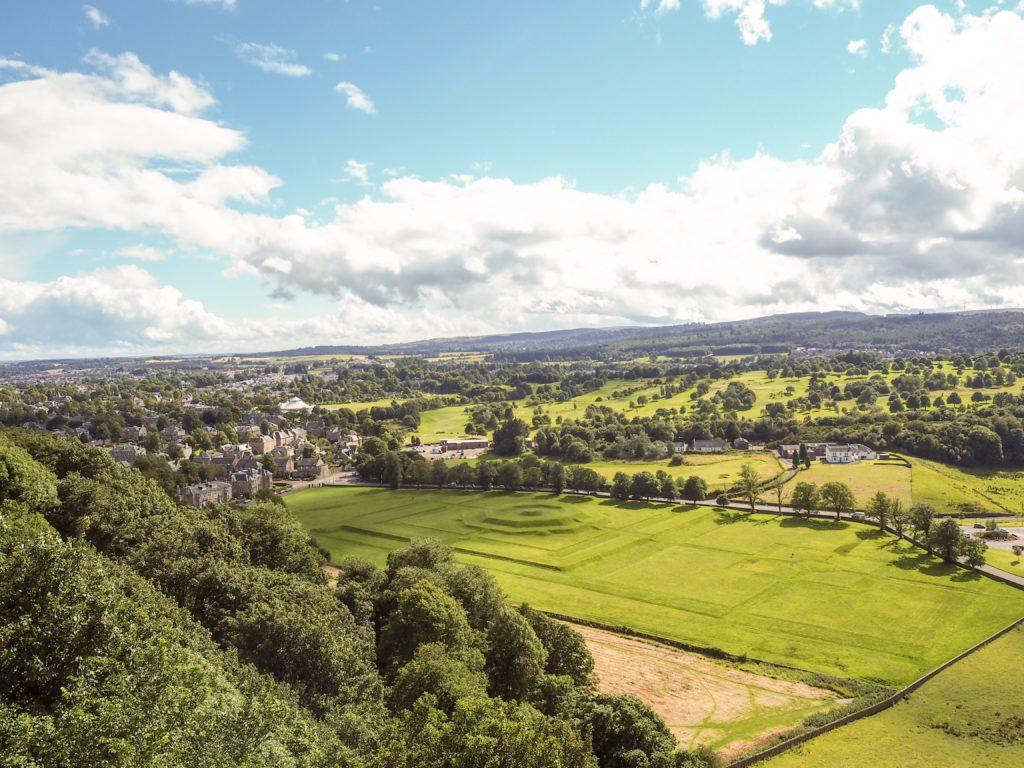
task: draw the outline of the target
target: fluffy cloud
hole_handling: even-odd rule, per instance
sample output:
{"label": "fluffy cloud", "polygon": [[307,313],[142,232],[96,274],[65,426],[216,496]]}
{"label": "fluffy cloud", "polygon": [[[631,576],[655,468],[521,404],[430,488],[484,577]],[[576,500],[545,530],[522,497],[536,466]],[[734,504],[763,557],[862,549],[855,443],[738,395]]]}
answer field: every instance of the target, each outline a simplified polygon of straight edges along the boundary
{"label": "fluffy cloud", "polygon": [[0,279],[0,312],[4,325],[0,330],[0,352],[25,354],[43,350],[79,351],[152,349],[191,337],[199,342],[231,339],[235,332],[230,324],[209,312],[197,302],[184,299],[176,288],[161,285],[148,273],[136,266],[122,266],[77,277],[62,277],[52,282],[16,282]]}
{"label": "fluffy cloud", "polygon": [[338,83],[335,87],[335,91],[342,94],[346,97],[346,103],[349,108],[355,109],[371,115],[376,113],[376,108],[374,102],[356,85],[350,82],[342,82]]}
{"label": "fluffy cloud", "polygon": [[[754,45],[762,40],[770,41],[772,37],[772,30],[766,15],[767,6],[785,6],[789,0],[701,0],[705,15],[712,20],[717,20],[726,14],[734,16],[745,45]],[[641,10],[651,9],[658,15],[680,10],[682,0],[641,0]],[[841,10],[845,8],[858,8],[860,0],[809,0],[814,8]]]}
{"label": "fluffy cloud", "polygon": [[[896,78],[883,106],[851,113],[837,139],[811,162],[786,161],[762,154],[740,160],[722,154],[678,182],[617,195],[591,193],[558,176],[528,183],[479,175],[429,180],[396,174],[355,202],[336,205],[322,224],[301,214],[280,216],[269,203],[278,180],[258,167],[229,164],[230,155],[244,145],[245,137],[203,115],[213,99],[202,86],[180,75],[157,76],[132,56],[89,55],[92,74],[51,73],[20,62],[5,67],[16,80],[0,87],[0,231],[46,231],[69,227],[109,228],[142,234],[157,231],[181,249],[220,255],[233,272],[261,276],[278,295],[313,293],[337,297],[339,312],[293,325],[272,323],[302,337],[357,341],[577,325],[724,319],[774,312],[844,307],[874,311],[1024,304],[1024,97],[1018,83],[1024,67],[1024,19],[1012,11],[954,17],[927,6],[912,13],[898,31],[912,63]],[[254,333],[206,316],[213,329],[240,344]],[[26,326],[10,307],[0,310],[9,337]],[[163,326],[135,317],[142,341]]]}
{"label": "fluffy cloud", "polygon": [[109,18],[96,7],[89,5],[83,5],[83,13],[94,29],[99,29],[103,27],[109,26],[110,22]]}
{"label": "fluffy cloud", "polygon": [[132,53],[113,56],[94,51],[86,57],[94,73],[57,73],[26,65],[7,68],[23,78],[0,86],[0,230],[55,230],[68,227],[108,228],[138,231],[147,227],[175,227],[174,221],[193,216],[196,225],[220,229],[221,213],[214,209],[228,199],[251,201],[265,195],[278,181],[261,169],[243,166],[222,166],[215,161],[246,146],[244,134],[198,116],[215,102],[207,89],[181,74],[156,75]]}
{"label": "fluffy cloud", "polygon": [[308,67],[297,62],[297,53],[293,50],[284,48],[274,43],[264,44],[252,42],[242,42],[235,47],[235,52],[243,61],[269,73],[293,77],[302,77],[310,75],[313,71]]}
{"label": "fluffy cloud", "polygon": [[846,47],[849,54],[864,57],[868,56],[868,45],[866,40],[863,39],[851,40]]}
{"label": "fluffy cloud", "polygon": [[792,235],[784,242],[768,244],[774,251],[820,261],[862,283],[866,280],[893,282],[899,280],[938,281],[957,277],[981,280],[991,294],[1017,304],[1024,246],[1024,149],[1018,139],[1024,129],[1024,104],[1019,85],[1019,73],[1024,71],[1024,19],[1010,12],[953,18],[928,5],[910,14],[899,32],[915,63],[899,74],[883,109],[861,109],[849,117],[839,139],[825,150],[820,161],[840,174],[823,213],[792,212],[780,226]]}
{"label": "fluffy cloud", "polygon": [[344,181],[353,181],[365,185],[369,185],[369,168],[370,164],[351,159],[346,162]]}
{"label": "fluffy cloud", "polygon": [[[334,343],[344,334],[353,333],[382,341],[400,340],[409,321],[394,310],[370,305],[352,297],[339,302],[332,312],[312,318],[295,319],[292,312],[282,316],[264,316],[259,323],[228,320],[208,310],[201,303],[186,299],[176,288],[162,284],[142,267],[128,265],[71,276],[63,276],[51,282],[14,281],[0,278],[0,359],[45,356],[80,356],[115,353],[124,354],[245,351],[305,343]],[[443,333],[454,333],[457,325],[449,318],[427,312],[421,319]]]}

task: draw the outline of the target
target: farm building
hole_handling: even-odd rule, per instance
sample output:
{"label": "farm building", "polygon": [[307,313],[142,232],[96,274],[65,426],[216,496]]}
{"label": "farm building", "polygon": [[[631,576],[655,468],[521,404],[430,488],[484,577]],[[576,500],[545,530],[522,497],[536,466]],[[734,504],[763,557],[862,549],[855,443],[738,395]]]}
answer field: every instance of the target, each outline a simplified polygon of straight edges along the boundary
{"label": "farm building", "polygon": [[825,451],[824,462],[832,464],[843,464],[854,463],[863,460],[872,460],[876,458],[875,452],[866,446],[859,444],[828,444]]}
{"label": "farm building", "polygon": [[471,439],[454,440],[444,439],[440,441],[440,447],[442,452],[447,452],[480,449],[486,449],[490,443],[486,438],[469,438]]}
{"label": "farm building", "polygon": [[728,442],[723,439],[712,439],[710,440],[694,440],[693,443],[692,451],[698,453],[710,453],[723,452],[727,450],[729,446]]}

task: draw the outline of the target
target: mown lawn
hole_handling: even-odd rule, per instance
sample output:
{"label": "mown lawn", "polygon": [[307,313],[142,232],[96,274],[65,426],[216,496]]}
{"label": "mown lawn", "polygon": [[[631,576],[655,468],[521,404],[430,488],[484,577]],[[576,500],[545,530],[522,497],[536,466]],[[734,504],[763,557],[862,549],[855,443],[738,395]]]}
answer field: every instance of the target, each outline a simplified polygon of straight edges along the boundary
{"label": "mown lawn", "polygon": [[465,427],[469,420],[466,405],[458,405],[422,411],[420,415],[420,426],[416,433],[423,443],[436,443],[443,439],[450,439],[466,436]]}
{"label": "mown lawn", "polygon": [[841,768],[931,768],[961,766],[976,768],[1007,768],[1024,765],[1024,690],[1013,672],[1024,654],[1024,630],[1017,629],[937,676],[903,702],[877,715],[837,729],[763,764],[767,768],[818,768],[822,766]]}
{"label": "mown lawn", "polygon": [[684,642],[819,672],[892,684],[905,683],[1024,613],[1024,593],[944,564],[892,537],[858,524],[746,514],[712,508],[614,502],[607,499],[534,493],[318,488],[287,496],[288,506],[337,561],[352,553],[383,564],[388,551],[413,538],[435,536],[454,547],[461,561],[488,568],[511,597],[550,611],[634,629]]}

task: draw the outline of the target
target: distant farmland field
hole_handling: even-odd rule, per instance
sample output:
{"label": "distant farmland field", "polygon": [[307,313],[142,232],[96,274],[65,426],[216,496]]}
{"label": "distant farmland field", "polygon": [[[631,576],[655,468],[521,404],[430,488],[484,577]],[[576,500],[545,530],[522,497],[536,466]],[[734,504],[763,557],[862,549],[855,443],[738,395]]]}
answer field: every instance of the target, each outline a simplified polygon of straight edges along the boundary
{"label": "distant farmland field", "polygon": [[901,463],[864,461],[853,464],[827,464],[819,462],[812,463],[809,469],[802,469],[787,486],[784,498],[788,499],[796,483],[801,482],[815,483],[820,486],[827,482],[836,481],[846,483],[854,494],[858,507],[864,507],[877,490],[899,499],[906,505],[910,505],[912,500],[911,469]]}
{"label": "distant farmland field", "polygon": [[891,709],[835,730],[765,763],[765,768],[818,768],[823,765],[850,768],[936,768],[940,766],[970,766],[974,768],[1006,768],[1024,765],[1024,692],[1007,670],[1024,655],[1024,630],[1017,629],[948,669]]}
{"label": "distant farmland field", "polygon": [[615,502],[606,499],[546,494],[462,491],[393,491],[369,488],[318,488],[291,495],[287,505],[337,561],[352,553],[382,564],[388,551],[413,538],[437,537],[455,548],[461,561],[487,567],[513,599],[527,601],[539,608],[615,626],[624,626],[666,638],[838,676],[895,684],[910,680],[1024,613],[1024,593],[941,563],[895,538],[856,524],[744,514],[714,508]]}
{"label": "distant farmland field", "polygon": [[987,511],[1016,514],[1024,510],[1024,472],[1017,470],[972,469],[953,467],[936,462],[911,457],[914,502],[928,502],[946,514],[958,512],[962,503],[978,504]]}
{"label": "distant farmland field", "polygon": [[685,454],[685,464],[671,467],[667,459],[655,462],[599,460],[584,465],[595,470],[610,482],[617,472],[632,474],[643,471],[654,473],[662,469],[674,478],[685,478],[693,475],[704,479],[710,490],[726,490],[737,481],[741,469],[744,464],[751,464],[764,480],[775,477],[784,471],[782,466],[772,452],[731,452],[720,454]]}

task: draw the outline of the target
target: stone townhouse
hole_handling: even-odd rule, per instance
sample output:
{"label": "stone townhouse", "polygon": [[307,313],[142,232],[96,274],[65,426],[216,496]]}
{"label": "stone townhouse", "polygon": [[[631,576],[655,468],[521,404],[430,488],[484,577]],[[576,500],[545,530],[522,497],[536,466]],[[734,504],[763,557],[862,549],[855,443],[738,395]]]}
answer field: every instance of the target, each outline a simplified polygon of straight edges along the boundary
{"label": "stone townhouse", "polygon": [[187,486],[179,490],[179,502],[199,507],[204,507],[216,503],[226,503],[232,499],[232,486],[230,482],[213,481]]}

